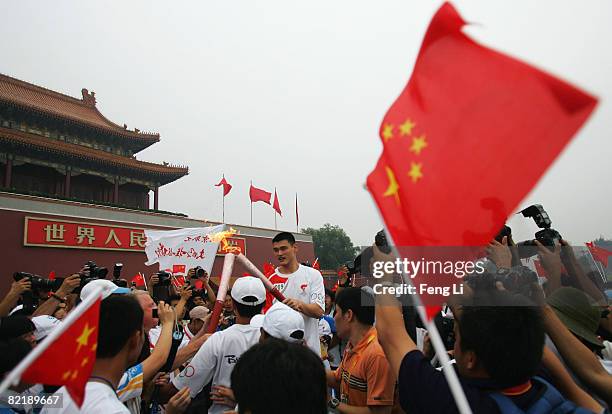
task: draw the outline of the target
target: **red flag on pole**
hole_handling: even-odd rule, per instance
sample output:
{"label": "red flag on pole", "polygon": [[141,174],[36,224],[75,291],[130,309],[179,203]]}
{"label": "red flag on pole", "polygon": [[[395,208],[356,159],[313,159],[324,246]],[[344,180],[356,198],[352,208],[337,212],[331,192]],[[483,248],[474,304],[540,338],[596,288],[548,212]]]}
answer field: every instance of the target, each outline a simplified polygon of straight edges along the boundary
{"label": "red flag on pole", "polygon": [[223,188],[223,194],[224,198],[227,194],[228,195],[232,188],[232,185],[228,183],[224,176],[219,183],[214,186],[222,186]]}
{"label": "red flag on pole", "polygon": [[396,246],[486,246],[502,226],[507,217],[530,190],[589,116],[597,103],[595,98],[571,85],[531,66],[479,44],[461,31],[465,23],[450,3],[445,3],[433,18],[424,39],[409,83],[387,113],[379,129],[384,149],[376,168],[368,177],[367,186],[376,202]]}
{"label": "red flag on pole", "polygon": [[90,377],[96,358],[96,352],[98,336],[99,313],[101,300],[100,289],[87,298],[70,313],[57,328],[53,331],[12,371],[5,378],[0,387],[3,392],[11,385],[21,381],[32,384],[43,384],[59,386],[65,386],[71,397],[77,406],[81,407],[84,399],[86,383]]}
{"label": "red flag on pole", "polygon": [[585,243],[594,259],[600,262],[604,267],[608,268],[608,256],[612,255],[612,251],[609,251],[603,248],[597,246],[592,242]]}
{"label": "red flag on pole", "polygon": [[138,287],[146,286],[145,285],[144,275],[140,273],[139,273],[133,277],[131,281],[131,283]]}
{"label": "red flag on pole", "polygon": [[278,198],[277,193],[275,188],[274,194],[273,207],[276,212],[281,216],[282,216],[282,214]]}
{"label": "red flag on pole", "polygon": [[250,192],[249,192],[251,203],[262,201],[265,203],[270,204],[271,198],[271,193],[264,190],[255,187],[251,184],[250,188]]}

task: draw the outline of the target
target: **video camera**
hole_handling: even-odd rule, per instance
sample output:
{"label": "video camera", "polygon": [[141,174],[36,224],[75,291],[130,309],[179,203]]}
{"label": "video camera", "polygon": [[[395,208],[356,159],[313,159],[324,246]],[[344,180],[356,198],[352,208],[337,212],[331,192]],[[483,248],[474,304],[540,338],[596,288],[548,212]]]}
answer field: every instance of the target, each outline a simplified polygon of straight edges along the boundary
{"label": "video camera", "polygon": [[[559,245],[562,238],[559,232],[551,228],[552,222],[548,214],[540,204],[536,204],[526,208],[520,212],[524,217],[533,219],[538,227],[543,229],[535,233],[535,239],[552,251],[554,251],[555,246]],[[519,253],[522,258],[532,256],[537,253],[536,249],[526,249],[523,247],[534,247],[536,246],[533,240],[522,241],[516,244],[519,248]]]}
{"label": "video camera", "polygon": [[[373,255],[373,249],[370,245],[361,252],[361,253],[357,255],[353,261],[347,261],[344,265],[348,270],[348,274],[349,278],[356,274],[364,274],[362,266],[368,266]],[[388,243],[384,229],[378,232],[375,236],[375,244],[383,253],[388,254],[391,252],[391,248]],[[365,269],[365,273],[369,273],[369,269]]]}

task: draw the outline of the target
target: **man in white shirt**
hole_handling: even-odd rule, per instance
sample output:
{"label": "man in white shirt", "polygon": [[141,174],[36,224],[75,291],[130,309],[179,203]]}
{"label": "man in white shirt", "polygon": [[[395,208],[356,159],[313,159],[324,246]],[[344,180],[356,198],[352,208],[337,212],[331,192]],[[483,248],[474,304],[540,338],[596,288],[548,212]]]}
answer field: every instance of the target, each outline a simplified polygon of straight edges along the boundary
{"label": "man in white shirt", "polygon": [[138,356],[144,340],[143,319],[143,312],[139,304],[134,298],[127,295],[112,295],[102,301],[100,308],[100,313],[96,359],[91,376],[86,386],[84,402],[80,410],[72,400],[65,387],[60,388],[55,394],[62,394],[63,408],[44,408],[42,412],[56,414],[63,413],[124,414],[129,414],[128,408],[119,401],[116,391],[117,386],[126,369],[134,364]]}
{"label": "man in white shirt", "polygon": [[296,257],[298,249],[293,235],[288,232],[281,232],[275,236],[272,242],[273,251],[279,263],[274,274],[270,276],[270,279],[284,295],[287,299],[283,303],[303,314],[305,329],[305,343],[320,357],[320,344],[318,330],[318,320],[323,316],[325,307],[324,300],[325,296],[323,279],[319,271],[313,268],[299,264]]}
{"label": "man in white shirt", "polygon": [[[255,315],[261,313],[266,297],[266,290],[260,279],[253,277],[247,276],[237,279],[231,290],[231,295],[236,320],[235,324],[224,330],[215,333],[206,341],[183,371],[169,384],[162,387],[160,394],[160,400],[164,400],[173,395],[180,389],[188,386],[192,399],[212,380],[213,386],[219,385],[229,387],[231,373],[241,354],[259,341],[260,329],[250,325],[251,318]],[[230,408],[214,402],[209,410],[209,414],[220,414]]]}

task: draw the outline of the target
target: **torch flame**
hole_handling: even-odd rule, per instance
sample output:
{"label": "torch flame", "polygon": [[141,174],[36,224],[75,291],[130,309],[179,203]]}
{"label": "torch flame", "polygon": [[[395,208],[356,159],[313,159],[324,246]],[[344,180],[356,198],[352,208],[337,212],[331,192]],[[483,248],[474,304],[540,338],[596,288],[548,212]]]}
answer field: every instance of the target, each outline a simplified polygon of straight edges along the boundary
{"label": "torch flame", "polygon": [[234,246],[230,245],[227,239],[239,233],[235,229],[231,228],[229,230],[211,234],[210,233],[209,237],[212,242],[217,242],[221,243],[221,248],[223,252],[229,253],[233,253],[237,254],[240,253],[240,249],[238,246]]}

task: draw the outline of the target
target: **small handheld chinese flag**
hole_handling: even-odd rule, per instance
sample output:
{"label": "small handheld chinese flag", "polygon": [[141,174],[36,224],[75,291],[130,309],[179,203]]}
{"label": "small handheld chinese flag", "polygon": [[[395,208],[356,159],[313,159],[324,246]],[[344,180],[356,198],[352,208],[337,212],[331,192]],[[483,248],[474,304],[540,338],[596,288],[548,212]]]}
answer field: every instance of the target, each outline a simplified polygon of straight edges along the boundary
{"label": "small handheld chinese flag", "polygon": [[101,299],[101,288],[91,294],[68,315],[57,328],[53,331],[39,344],[32,351],[4,380],[0,386],[0,393],[20,380],[27,383],[65,386],[76,405],[80,407],[84,399],[86,383],[90,377],[96,358],[96,353],[98,337],[99,315]]}
{"label": "small handheld chinese flag", "polygon": [[597,246],[592,242],[585,243],[594,259],[600,262],[604,267],[608,267],[608,256],[612,255],[612,251],[609,251],[603,248]]}
{"label": "small handheld chinese flag", "polygon": [[224,176],[223,176],[220,182],[214,186],[222,186],[223,188],[223,195],[224,197],[228,195],[232,188],[232,185],[228,183]]}
{"label": "small handheld chinese flag", "polygon": [[257,188],[255,187],[251,184],[249,193],[251,202],[252,203],[256,202],[261,201],[267,204],[270,204],[272,194],[262,189]]}
{"label": "small handheld chinese flag", "polygon": [[145,285],[145,280],[143,274],[139,273],[133,277],[131,281],[131,283],[138,287],[146,286]]}
{"label": "small handheld chinese flag", "polygon": [[385,116],[380,129],[383,152],[374,171],[368,177],[367,184],[396,246],[486,246],[502,227],[507,217],[533,187],[592,112],[597,102],[593,96],[532,66],[479,44],[462,32],[465,22],[450,3],[444,3],[435,15],[426,33],[409,82]]}

